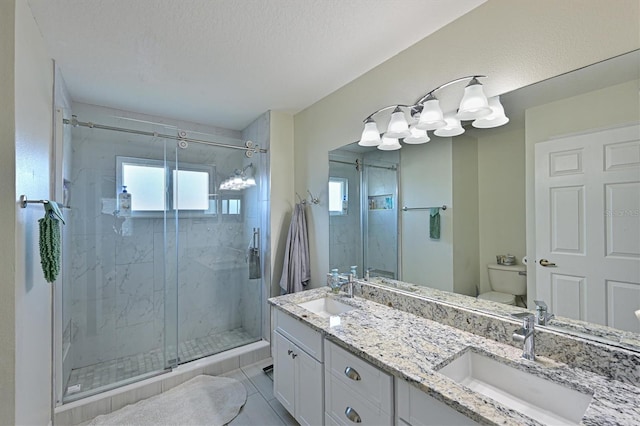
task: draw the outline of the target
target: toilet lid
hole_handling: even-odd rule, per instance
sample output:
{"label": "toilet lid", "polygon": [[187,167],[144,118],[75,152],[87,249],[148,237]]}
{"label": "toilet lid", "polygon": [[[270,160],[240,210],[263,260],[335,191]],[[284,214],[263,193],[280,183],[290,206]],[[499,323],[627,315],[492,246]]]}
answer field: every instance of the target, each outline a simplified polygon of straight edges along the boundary
{"label": "toilet lid", "polygon": [[478,299],[487,300],[510,305],[515,305],[515,295],[500,292],[496,292],[492,291],[478,295]]}

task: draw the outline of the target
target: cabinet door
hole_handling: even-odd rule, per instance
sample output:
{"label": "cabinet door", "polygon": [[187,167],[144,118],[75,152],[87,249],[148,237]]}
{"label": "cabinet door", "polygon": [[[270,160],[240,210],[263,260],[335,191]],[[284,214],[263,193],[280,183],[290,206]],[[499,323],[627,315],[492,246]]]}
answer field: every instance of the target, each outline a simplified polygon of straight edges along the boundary
{"label": "cabinet door", "polygon": [[430,426],[434,425],[443,426],[458,426],[477,425],[479,424],[445,404],[435,399],[403,380],[396,378],[396,421],[398,425],[425,426]]}
{"label": "cabinet door", "polygon": [[300,349],[294,348],[295,353],[296,399],[296,412],[295,419],[302,425],[323,425],[323,400],[324,396],[323,387],[323,365]]}
{"label": "cabinet door", "polygon": [[273,332],[273,336],[274,382],[274,394],[277,399],[287,410],[291,415],[295,416],[295,368],[294,370],[295,361],[292,356],[295,346],[277,332]]}

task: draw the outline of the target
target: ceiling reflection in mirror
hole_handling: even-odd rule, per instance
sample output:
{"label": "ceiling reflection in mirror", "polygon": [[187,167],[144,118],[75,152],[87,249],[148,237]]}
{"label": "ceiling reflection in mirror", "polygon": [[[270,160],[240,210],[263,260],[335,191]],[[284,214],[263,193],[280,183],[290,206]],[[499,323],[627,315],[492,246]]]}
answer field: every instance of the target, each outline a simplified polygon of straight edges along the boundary
{"label": "ceiling reflection in mirror", "polygon": [[[330,216],[330,266],[345,271],[357,264],[360,277],[368,270],[371,277],[413,293],[454,292],[455,303],[500,314],[508,314],[523,308],[535,309],[534,301],[542,297],[555,317],[549,325],[639,350],[640,319],[634,314],[640,307],[640,150],[639,119],[640,51],[635,51],[499,96],[510,122],[494,129],[478,129],[464,122],[464,134],[453,137],[439,137],[430,130],[428,143],[408,144],[400,140],[401,149],[385,151],[352,143],[329,153],[329,177],[347,179],[349,188],[348,215]],[[591,143],[577,150],[617,153],[625,182],[603,181],[597,192],[603,194],[604,212],[599,208],[594,222],[589,222],[591,193],[564,190],[586,185],[577,181],[549,190],[552,212],[539,212],[540,197],[526,196],[537,191],[543,160],[533,158],[539,147],[586,135],[615,133],[624,127],[629,135],[594,148]],[[561,243],[573,239],[577,245],[569,260],[588,252],[614,261],[611,274],[595,277],[587,269],[570,269]],[[590,157],[555,155],[551,161],[569,167],[574,161],[585,167],[577,174],[589,177],[607,170],[607,159],[596,160],[597,167],[588,163]],[[544,224],[555,237],[545,252],[539,236]],[[539,253],[549,253],[546,266],[539,264]],[[607,208],[618,192],[618,209]],[[619,268],[627,270],[623,279],[616,275]],[[551,224],[533,216],[550,216]],[[585,246],[599,239],[602,247]],[[563,260],[553,269],[554,256]],[[564,217],[565,222],[553,220],[555,216]],[[385,118],[376,116],[376,121],[385,123]],[[409,123],[419,118],[407,116]]]}

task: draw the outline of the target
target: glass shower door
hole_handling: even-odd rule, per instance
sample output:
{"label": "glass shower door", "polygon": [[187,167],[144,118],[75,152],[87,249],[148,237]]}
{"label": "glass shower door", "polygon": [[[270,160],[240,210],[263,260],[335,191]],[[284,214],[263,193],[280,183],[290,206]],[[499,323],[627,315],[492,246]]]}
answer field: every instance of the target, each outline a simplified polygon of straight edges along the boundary
{"label": "glass shower door", "polygon": [[[178,364],[187,362],[260,340],[261,336],[261,278],[250,278],[249,262],[255,259],[250,249],[260,241],[259,229],[260,209],[256,177],[259,170],[260,155],[250,159],[246,157],[244,151],[189,142],[176,144],[175,163],[169,177],[170,204],[172,212],[178,218],[175,230],[177,265],[176,295],[177,305]],[[202,139],[205,135],[197,134],[195,138]]]}
{"label": "glass shower door", "polygon": [[365,214],[363,215],[364,265],[369,271],[371,277],[378,276],[399,280],[398,273],[398,181],[397,165],[378,161],[374,163],[365,163],[363,174],[363,201]]}
{"label": "glass shower door", "polygon": [[[165,302],[175,286],[165,285],[164,268],[171,269],[171,258],[165,251],[165,210],[163,206],[164,182],[154,185],[152,177],[164,174],[167,146],[173,143],[162,138],[69,126],[71,145],[65,160],[65,182],[70,209],[66,211],[68,221],[64,231],[69,260],[62,274],[62,311],[60,315],[63,323],[62,378],[62,402],[68,402],[164,372],[170,357],[164,345],[177,327],[164,326],[170,315],[165,315]],[[92,117],[88,110],[83,116],[101,123],[121,127],[132,127],[133,123],[116,117],[98,114]],[[138,122],[139,130],[167,133],[167,128]],[[131,209],[123,208],[119,200],[125,185],[131,197]]]}

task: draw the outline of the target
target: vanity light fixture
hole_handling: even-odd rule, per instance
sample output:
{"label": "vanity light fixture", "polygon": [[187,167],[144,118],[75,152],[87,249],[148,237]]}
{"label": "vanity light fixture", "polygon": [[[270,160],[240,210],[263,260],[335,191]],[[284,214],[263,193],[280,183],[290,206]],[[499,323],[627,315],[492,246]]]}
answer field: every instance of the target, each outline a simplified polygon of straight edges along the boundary
{"label": "vanity light fixture", "polygon": [[219,190],[242,190],[246,188],[251,187],[256,185],[256,181],[253,175],[253,163],[250,164],[241,169],[236,169],[233,175],[223,181],[220,185]]}
{"label": "vanity light fixture", "polygon": [[[510,120],[506,117],[498,95],[488,100],[478,79],[487,77],[482,75],[474,75],[456,79],[435,88],[422,97],[413,105],[407,105],[399,104],[387,106],[372,113],[364,121],[364,129],[358,145],[363,146],[376,146],[382,150],[396,150],[401,148],[400,141],[409,144],[427,143],[430,139],[426,131],[434,131],[434,136],[449,137],[460,135],[465,131],[462,125],[462,121],[473,121],[472,126],[479,128],[489,128],[496,127],[506,124]],[[471,79],[465,88],[458,110],[445,114],[435,93],[441,89],[467,79]],[[376,114],[393,109],[386,133],[381,135],[376,122],[373,118]],[[412,118],[411,126],[405,115],[408,110]]]}

